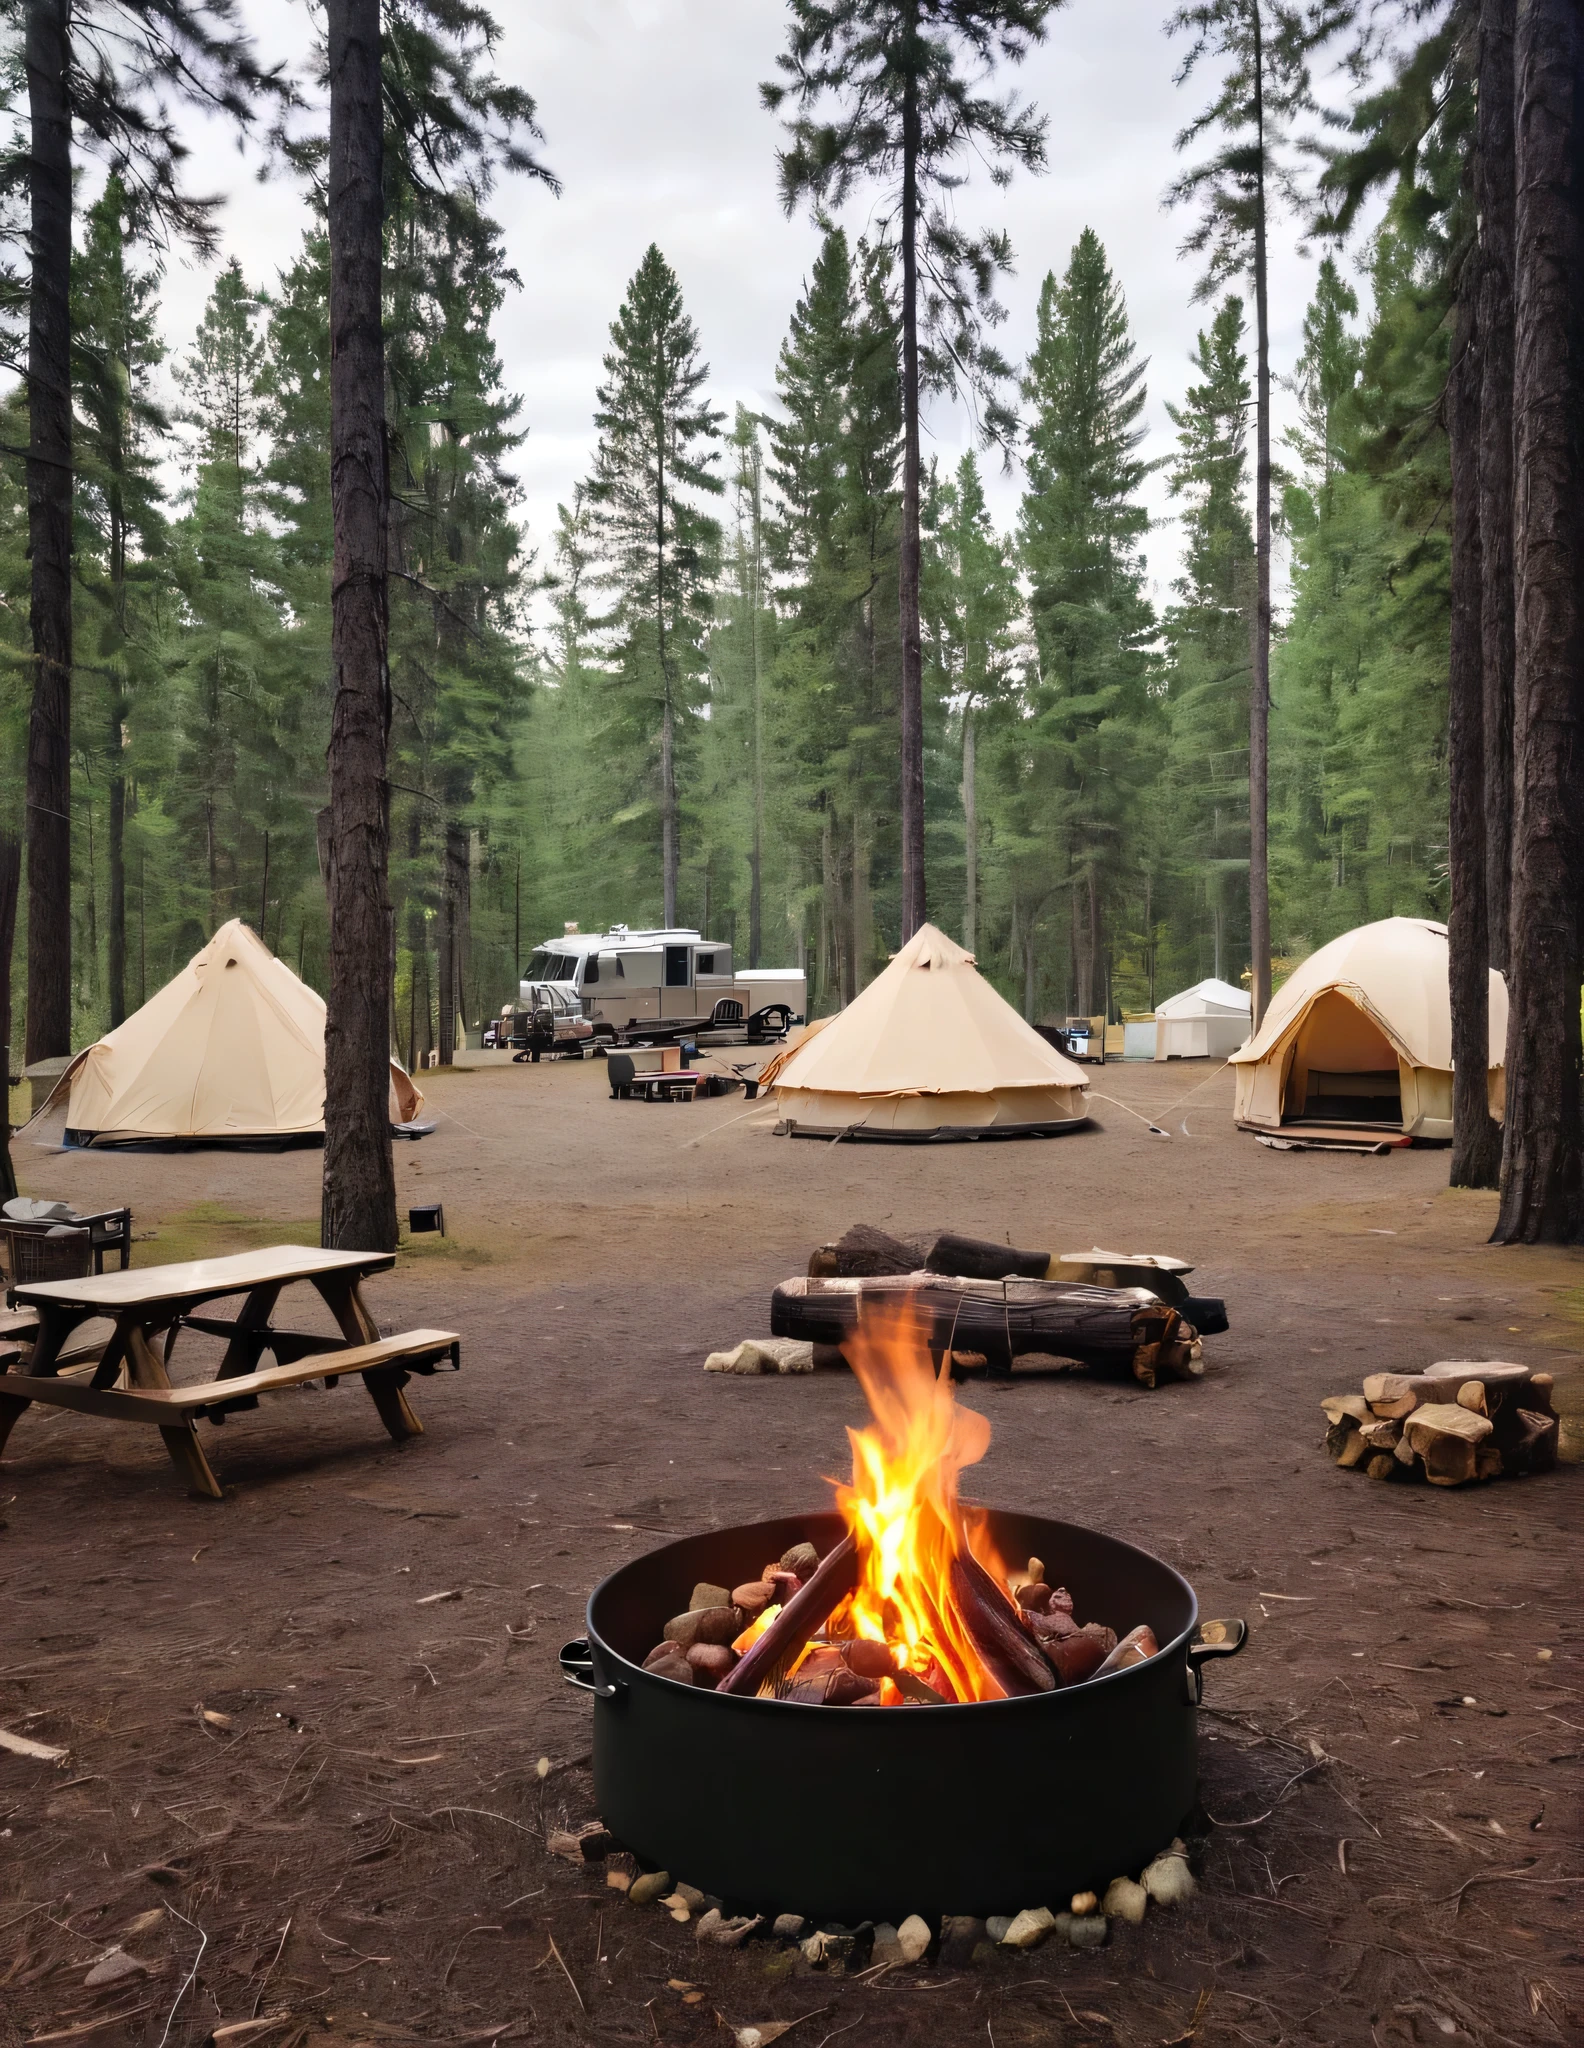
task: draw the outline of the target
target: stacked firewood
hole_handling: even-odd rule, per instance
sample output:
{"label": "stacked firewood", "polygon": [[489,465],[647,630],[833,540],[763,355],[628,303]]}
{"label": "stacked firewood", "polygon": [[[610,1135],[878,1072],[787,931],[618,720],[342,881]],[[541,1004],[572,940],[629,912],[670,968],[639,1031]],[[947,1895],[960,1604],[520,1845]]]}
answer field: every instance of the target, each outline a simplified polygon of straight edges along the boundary
{"label": "stacked firewood", "polygon": [[1552,1403],[1553,1376],[1516,1363],[1489,1361],[1449,1361],[1433,1364],[1418,1374],[1378,1373],[1364,1378],[1362,1393],[1329,1397],[1321,1403],[1329,1424],[1325,1446],[1336,1463],[1380,1480],[1421,1474],[1432,1484],[1444,1486],[1550,1470],[1556,1461],[1559,1427]]}
{"label": "stacked firewood", "polygon": [[926,1343],[961,1372],[980,1370],[1005,1375],[1016,1358],[1035,1366],[1072,1367],[1131,1377],[1145,1388],[1203,1375],[1202,1335],[1229,1327],[1221,1300],[1190,1296],[1182,1276],[1192,1268],[1167,1256],[1094,1253],[1053,1255],[946,1232],[904,1240],[867,1225],[854,1225],[841,1239],[814,1250],[806,1277],[785,1282],[772,1297],[772,1328],[777,1335],[834,1348],[852,1336],[866,1308],[908,1302],[924,1327]]}
{"label": "stacked firewood", "polygon": [[[688,1609],[666,1623],[661,1640],[644,1660],[644,1669],[674,1681],[726,1693],[832,1706],[932,1705],[956,1702],[964,1693],[937,1659],[924,1674],[903,1666],[887,1645],[854,1636],[843,1610],[859,1579],[856,1543],[850,1534],[821,1560],[811,1542],[793,1545],[756,1580],[731,1589],[702,1582],[694,1588]],[[950,1563],[951,1597],[983,1666],[1008,1698],[1048,1692],[1128,1667],[1158,1654],[1159,1644],[1147,1624],[1136,1627],[1119,1641],[1114,1629],[1097,1622],[1078,1623],[1069,1591],[1046,1584],[1044,1565],[1035,1557],[1013,1581],[1012,1596],[965,1550]]]}

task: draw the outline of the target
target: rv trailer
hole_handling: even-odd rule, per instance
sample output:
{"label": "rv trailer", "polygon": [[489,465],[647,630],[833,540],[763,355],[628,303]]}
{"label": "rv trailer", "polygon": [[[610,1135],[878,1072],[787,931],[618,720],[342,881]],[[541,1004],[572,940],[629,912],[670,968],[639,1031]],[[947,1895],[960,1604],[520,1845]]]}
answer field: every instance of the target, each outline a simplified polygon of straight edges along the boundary
{"label": "rv trailer", "polygon": [[702,1045],[761,1043],[784,1037],[791,1024],[803,1021],[806,1009],[806,976],[798,969],[734,970],[731,944],[706,939],[693,929],[635,929],[616,924],[608,932],[583,934],[570,924],[560,937],[537,947],[522,972],[518,1009],[531,1012],[556,999],[569,1000],[592,1025],[595,1043],[607,1047],[688,1038]]}

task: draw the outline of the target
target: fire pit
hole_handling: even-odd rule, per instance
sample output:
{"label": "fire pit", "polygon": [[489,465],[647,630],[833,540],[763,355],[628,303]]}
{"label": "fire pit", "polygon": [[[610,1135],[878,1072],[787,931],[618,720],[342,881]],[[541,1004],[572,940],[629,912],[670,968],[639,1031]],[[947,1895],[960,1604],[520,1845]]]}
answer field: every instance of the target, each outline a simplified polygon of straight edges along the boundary
{"label": "fire pit", "polygon": [[[1194,1802],[1199,1663],[1242,1646],[1242,1623],[1199,1625],[1194,1590],[1166,1563],[1116,1538],[1069,1523],[959,1503],[956,1473],[983,1455],[990,1425],[955,1402],[949,1377],[936,1379],[916,1329],[893,1319],[861,1329],[849,1352],[877,1419],[853,1438],[854,1484],[839,1491],[838,1511],[783,1518],[685,1538],[620,1568],[590,1598],[587,1637],[561,1652],[566,1677],[594,1693],[594,1798],[607,1826],[630,1851],[741,1910],[853,1921],[915,1915],[1011,1913],[1105,1884],[1148,1863],[1169,1841]],[[703,1584],[771,1603],[724,1646],[720,1626],[694,1631],[693,1595]],[[766,1587],[766,1567],[811,1543],[821,1566]],[[1092,1625],[1076,1664],[1059,1655],[1076,1618]],[[1039,1559],[1047,1584],[1030,1589],[1006,1560]],[[1121,1632],[1130,1632],[1099,1674],[1063,1683],[1063,1671],[1092,1671]],[[848,1678],[830,1689],[799,1676],[828,1667]]]}

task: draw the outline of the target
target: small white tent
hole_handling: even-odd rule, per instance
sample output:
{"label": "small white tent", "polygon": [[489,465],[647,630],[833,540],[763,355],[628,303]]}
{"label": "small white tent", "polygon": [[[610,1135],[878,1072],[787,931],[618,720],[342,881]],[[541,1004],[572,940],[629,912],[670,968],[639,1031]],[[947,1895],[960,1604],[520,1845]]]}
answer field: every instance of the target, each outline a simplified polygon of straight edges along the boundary
{"label": "small white tent", "polygon": [[[1399,1128],[1407,1137],[1448,1142],[1452,1134],[1452,1066],[1447,927],[1427,920],[1395,916],[1345,933],[1305,959],[1275,995],[1255,1037],[1231,1056],[1237,1073],[1236,1122],[1259,1133],[1290,1125]],[[1508,1001],[1503,976],[1491,969],[1488,980],[1489,1063],[1487,1097],[1492,1115],[1502,1116]]]}
{"label": "small white tent", "polygon": [[[326,1007],[322,999],[271,953],[244,922],[233,919],[143,1008],[75,1059],[57,1088],[70,1091],[65,1120],[67,1145],[106,1143],[282,1141],[323,1135]],[[406,1123],[416,1118],[424,1100],[402,1067],[391,1061],[391,1122]]]}
{"label": "small white tent", "polygon": [[1046,1133],[1073,1128],[1087,1121],[1086,1079],[1081,1068],[1039,1036],[978,972],[972,956],[934,927],[925,924],[847,1008],[778,1059],[766,1079],[775,1090],[785,1129],[790,1135],[871,1137],[914,1141]]}
{"label": "small white tent", "polygon": [[1214,977],[1205,979],[1156,1006],[1155,1061],[1201,1057],[1226,1058],[1243,1044],[1250,1031],[1252,1010],[1250,994]]}

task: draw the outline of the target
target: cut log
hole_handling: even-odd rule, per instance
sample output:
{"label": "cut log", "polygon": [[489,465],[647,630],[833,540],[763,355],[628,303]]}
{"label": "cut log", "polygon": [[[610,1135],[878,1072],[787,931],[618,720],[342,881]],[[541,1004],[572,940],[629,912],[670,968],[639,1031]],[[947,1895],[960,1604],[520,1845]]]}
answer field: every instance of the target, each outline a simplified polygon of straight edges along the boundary
{"label": "cut log", "polygon": [[1514,1476],[1551,1470],[1555,1466],[1559,1437],[1559,1425],[1556,1416],[1523,1408],[1515,1411],[1515,1433],[1512,1441],[1500,1449],[1502,1469]]}
{"label": "cut log", "polygon": [[1105,1289],[1074,1284],[1012,1279],[1000,1282],[913,1275],[857,1279],[795,1278],[782,1283],[773,1293],[772,1332],[817,1343],[841,1343],[855,1331],[865,1306],[899,1307],[908,1302],[932,1351],[970,1350],[982,1353],[996,1370],[1007,1370],[1013,1358],[1031,1352],[1050,1352],[1102,1370],[1130,1374],[1141,1348],[1180,1342],[1178,1313],[1144,1289]]}
{"label": "cut log", "polygon": [[1465,1383],[1459,1387],[1456,1399],[1458,1405],[1476,1414],[1489,1417],[1485,1385],[1482,1381],[1474,1380]]}
{"label": "cut log", "polygon": [[1368,1400],[1361,1394],[1326,1397],[1320,1404],[1329,1422],[1335,1426],[1348,1417],[1361,1424],[1371,1419],[1372,1413]]}
{"label": "cut log", "polygon": [[1060,1639],[1041,1637],[1041,1645],[1056,1675],[1063,1685],[1078,1684],[1094,1676],[1105,1659],[1116,1646],[1115,1632],[1101,1624],[1089,1623],[1072,1635]]}
{"label": "cut log", "polygon": [[977,1560],[965,1551],[954,1558],[949,1573],[953,1598],[980,1657],[1007,1697],[1020,1697],[1056,1689],[1052,1669],[1026,1633],[1011,1602]]}
{"label": "cut log", "polygon": [[1554,1412],[1552,1394],[1555,1379],[1550,1373],[1533,1373],[1525,1391],[1525,1405],[1533,1412],[1548,1414]]}
{"label": "cut log", "polygon": [[1345,1416],[1329,1426],[1325,1437],[1325,1448],[1334,1461],[1339,1460],[1342,1453],[1349,1443],[1358,1433],[1358,1425],[1351,1416]]}
{"label": "cut log", "polygon": [[987,1241],[944,1233],[929,1248],[924,1261],[925,1270],[942,1275],[993,1280],[1015,1277],[1044,1280],[1052,1260],[1046,1251],[1025,1251]]}
{"label": "cut log", "polygon": [[1403,1428],[1402,1422],[1393,1419],[1373,1419],[1362,1427],[1361,1434],[1365,1442],[1373,1452],[1393,1452],[1401,1437]]}
{"label": "cut log", "polygon": [[792,1598],[780,1609],[716,1689],[721,1694],[756,1695],[763,1684],[774,1681],[791,1657],[800,1652],[844,1597],[855,1589],[859,1572],[856,1543],[850,1532],[827,1556]]}
{"label": "cut log", "polygon": [[1476,1448],[1493,1433],[1490,1420],[1452,1402],[1419,1406],[1406,1420],[1405,1431],[1412,1448],[1423,1460],[1426,1477],[1434,1485],[1459,1485],[1475,1478],[1477,1467]]}
{"label": "cut log", "polygon": [[1376,1451],[1371,1453],[1365,1465],[1366,1475],[1372,1479],[1383,1480],[1393,1477],[1398,1469],[1394,1456],[1388,1452]]}
{"label": "cut log", "polygon": [[1365,1440],[1362,1431],[1356,1429],[1350,1435],[1340,1451],[1336,1454],[1335,1462],[1345,1469],[1350,1469],[1372,1454],[1370,1447]]}
{"label": "cut log", "polygon": [[1528,1367],[1504,1362],[1441,1362],[1418,1374],[1381,1373],[1367,1376],[1363,1383],[1364,1395],[1376,1417],[1401,1419],[1420,1406],[1455,1402],[1463,1385],[1477,1381],[1486,1389],[1486,1398],[1505,1399],[1510,1391],[1521,1389],[1530,1378]]}
{"label": "cut log", "polygon": [[849,1229],[840,1240],[819,1248],[810,1256],[808,1271],[814,1277],[864,1277],[912,1273],[921,1267],[923,1260],[922,1244],[898,1239],[876,1228],[859,1224]]}
{"label": "cut log", "polygon": [[1194,1270],[1189,1263],[1161,1254],[1114,1254],[1096,1247],[1087,1252],[1064,1254],[1052,1262],[1051,1277],[1059,1277],[1058,1267],[1074,1280],[1105,1286],[1137,1286],[1146,1288],[1168,1304],[1184,1310],[1189,1292],[1181,1276]]}

